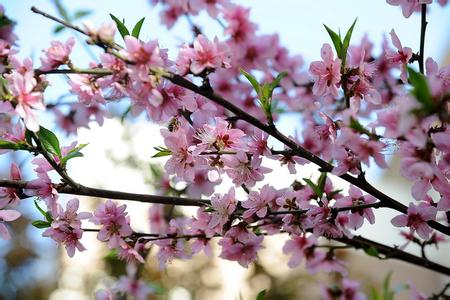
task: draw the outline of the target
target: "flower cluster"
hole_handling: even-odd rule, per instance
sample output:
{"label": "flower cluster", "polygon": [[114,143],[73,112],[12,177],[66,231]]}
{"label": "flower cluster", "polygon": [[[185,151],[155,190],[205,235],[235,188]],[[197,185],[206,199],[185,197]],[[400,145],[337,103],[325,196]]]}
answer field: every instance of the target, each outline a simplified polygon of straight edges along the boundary
{"label": "flower cluster", "polygon": [[[378,54],[367,35],[358,42],[350,41],[354,23],[344,39],[327,27],[334,44],[324,43],[320,52],[321,59],[306,65],[300,55],[292,55],[281,44],[278,35],[260,34],[249,16],[249,9],[226,0],[152,0],[152,4],[161,6],[161,20],[169,29],[182,17],[187,17],[195,34],[194,39],[184,44],[174,56],[156,40],[141,40],[135,34],[124,35],[124,47],[114,42],[115,26],[107,23],[98,28],[86,22],[84,32],[90,44],[101,46],[105,51],[87,68],[79,68],[71,55],[75,45],[73,37],[65,42],[54,41],[43,52],[40,68],[34,69],[32,59],[18,60],[13,31],[14,23],[6,17],[0,5],[0,138],[2,153],[12,150],[26,150],[38,156],[31,161],[37,178],[23,184],[17,165],[11,165],[11,179],[18,187],[12,189],[10,181],[0,191],[0,237],[10,239],[5,223],[21,217],[15,208],[23,197],[34,196],[45,202],[47,211],[41,211],[47,218],[40,226],[48,228],[42,234],[65,246],[69,256],[85,249],[80,240],[83,234],[82,221],[87,219],[96,226],[97,239],[117,251],[119,257],[133,265],[144,262],[150,248],[157,248],[156,256],[161,268],[174,259],[188,259],[201,252],[212,256],[211,241],[217,237],[221,258],[235,261],[245,268],[255,261],[267,235],[286,233],[288,237],[281,249],[289,258],[288,265],[295,268],[303,262],[308,272],[338,272],[344,277],[339,286],[321,288],[324,299],[365,299],[357,283],[349,279],[343,261],[336,256],[333,245],[323,244],[325,240],[354,241],[354,233],[366,223],[375,224],[374,208],[387,207],[403,213],[391,219],[392,226],[408,228],[401,233],[407,242],[401,249],[411,242],[421,246],[436,245],[445,239],[436,232],[448,230],[450,207],[450,135],[449,121],[450,66],[441,67],[431,58],[426,58],[403,45],[393,28]],[[199,207],[195,216],[183,216],[166,211],[163,205],[152,205],[149,211],[150,234],[133,232],[125,204],[119,205],[111,200],[100,203],[93,213],[78,213],[79,202],[76,198],[68,201],[65,209],[60,205],[59,192],[90,194],[68,176],[67,160],[83,155],[78,151],[85,145],[74,144],[61,148],[55,134],[39,125],[37,110],[53,113],[60,128],[70,135],[76,135],[78,128],[88,127],[93,119],[102,126],[111,102],[127,103],[123,118],[130,112],[135,118],[143,112],[148,119],[161,125],[164,146],[157,147],[156,157],[168,156],[162,170],[153,173],[160,199],[191,201],[177,196],[197,197],[210,196],[209,201],[188,202]],[[414,200],[407,207],[371,186],[365,178],[366,170],[374,164],[381,168],[389,168],[385,156],[391,149],[401,155],[399,173],[413,183],[411,195]],[[48,85],[46,74],[67,73],[68,89],[77,101],[61,108],[58,103],[44,103],[44,94]],[[280,164],[279,171],[297,175],[301,166],[309,162],[317,164],[322,172],[319,178],[304,178],[285,183],[284,188],[275,188],[266,176],[274,171],[266,166],[270,163]],[[142,300],[154,291],[135,277],[136,270],[131,270],[113,289],[98,292],[97,299],[112,299],[114,294],[125,292]],[[223,26],[222,35],[210,39],[189,18],[204,11]],[[286,136],[277,130],[277,122],[285,111],[301,113],[301,123],[292,136]],[[431,0],[402,1],[386,0],[390,5],[401,6],[405,18],[419,9],[424,14]],[[338,176],[352,184],[346,192],[339,190],[330,178]],[[216,193],[216,187],[227,182],[231,184],[226,193]],[[51,180],[54,170],[63,179],[58,185]],[[419,60],[421,73],[409,66]],[[282,150],[272,141],[272,137],[282,143]],[[241,187],[246,196],[237,196]]]}

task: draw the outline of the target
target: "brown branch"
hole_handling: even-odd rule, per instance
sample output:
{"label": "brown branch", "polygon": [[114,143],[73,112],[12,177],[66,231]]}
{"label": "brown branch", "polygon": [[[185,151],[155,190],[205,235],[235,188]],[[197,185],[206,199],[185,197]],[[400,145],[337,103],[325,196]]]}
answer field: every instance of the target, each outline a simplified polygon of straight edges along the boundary
{"label": "brown branch", "polygon": [[341,238],[336,238],[335,240],[352,246],[356,249],[368,249],[373,246],[377,251],[377,252],[386,256],[386,259],[396,259],[410,263],[421,267],[441,273],[450,276],[450,268],[443,265],[438,264],[423,258],[409,253],[401,250],[398,248],[387,246],[383,244],[370,240],[360,236],[354,236],[353,238],[349,238],[345,237]]}
{"label": "brown branch", "polygon": [[420,50],[418,60],[419,65],[419,69],[422,74],[424,74],[424,54],[425,36],[427,24],[428,24],[426,20],[427,5],[425,4],[421,4],[421,25],[420,44]]}
{"label": "brown branch", "polygon": [[[359,210],[361,209],[374,208],[376,209],[381,208],[386,206],[381,202],[376,202],[378,203],[370,203],[351,206],[339,207],[330,207],[331,212],[334,214],[345,211]],[[268,213],[271,215],[276,215],[295,214],[303,214],[308,212],[308,210],[283,210],[281,211],[272,211]]]}
{"label": "brown branch", "polygon": [[[62,194],[69,194],[83,196],[88,196],[102,198],[121,200],[136,201],[147,203],[165,204],[185,206],[202,206],[210,204],[209,200],[175,197],[133,193],[110,190],[88,187],[78,184],[77,188],[64,184],[56,184],[54,186],[57,191]],[[27,189],[28,181],[20,181],[0,179],[0,187],[6,187],[20,189]]]}

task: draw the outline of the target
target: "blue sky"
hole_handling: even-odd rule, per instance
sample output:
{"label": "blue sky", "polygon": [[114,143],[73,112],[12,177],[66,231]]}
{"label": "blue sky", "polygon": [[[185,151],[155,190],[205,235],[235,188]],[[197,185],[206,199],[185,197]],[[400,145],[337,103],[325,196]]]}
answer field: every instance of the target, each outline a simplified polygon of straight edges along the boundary
{"label": "blue sky", "polygon": [[[358,16],[358,23],[354,32],[354,41],[358,41],[367,32],[376,45],[380,44],[382,35],[394,28],[405,46],[409,46],[416,50],[419,44],[420,18],[418,13],[407,19],[403,17],[399,8],[388,5],[382,0],[342,0],[338,1],[322,0],[309,1],[287,0],[280,1],[270,0],[249,0],[238,2],[252,8],[251,18],[259,25],[261,32],[268,33],[279,33],[283,43],[295,54],[304,54],[306,61],[314,60],[319,57],[319,53],[322,43],[330,41],[322,25],[326,24],[332,28],[341,28],[346,30],[353,20]],[[143,16],[147,18],[143,31],[143,38],[156,38],[160,40],[162,45],[170,49],[172,57],[176,55],[176,51],[173,47],[190,37],[189,28],[184,20],[178,23],[170,33],[163,27],[158,24],[158,9],[152,8],[149,1],[135,0],[129,2],[113,0],[98,0],[94,1],[84,0],[62,2],[72,11],[81,8],[87,8],[93,10],[94,14],[88,18],[96,24],[110,21],[109,12],[126,19],[132,25]],[[53,23],[32,13],[29,8],[33,5],[51,13],[56,13],[50,1],[37,0],[39,1],[25,0],[21,1],[7,1],[3,3],[9,16],[19,21],[16,30],[20,38],[21,55],[40,56],[40,50],[48,46],[49,40],[54,39],[52,33]],[[450,47],[450,5],[443,9],[434,3],[429,10],[427,34],[426,55],[432,55],[438,61],[442,58],[445,48]],[[198,20],[203,30],[212,35],[216,34],[221,30],[219,26],[203,16],[199,16]],[[85,53],[76,58],[84,61]],[[70,33],[66,32],[62,37],[68,37]]]}

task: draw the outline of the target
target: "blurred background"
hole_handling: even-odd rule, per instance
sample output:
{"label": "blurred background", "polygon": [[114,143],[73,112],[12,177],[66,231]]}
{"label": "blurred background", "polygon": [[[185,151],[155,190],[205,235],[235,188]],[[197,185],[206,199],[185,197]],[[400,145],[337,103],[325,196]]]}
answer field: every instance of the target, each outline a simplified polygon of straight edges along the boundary
{"label": "blurred background", "polygon": [[[82,241],[88,251],[76,254],[72,259],[50,239],[41,237],[42,231],[31,226],[31,222],[39,217],[30,200],[20,204],[24,217],[12,223],[15,238],[8,242],[0,240],[0,299],[91,299],[95,290],[107,286],[117,277],[125,273],[124,265],[108,254],[108,250],[97,241],[94,233],[85,233]],[[199,255],[188,261],[175,261],[161,272],[154,257],[150,255],[143,271],[143,277],[159,292],[148,299],[254,299],[259,290],[268,289],[267,299],[319,299],[319,282],[332,282],[336,279],[331,274],[310,277],[302,267],[294,269],[287,268],[287,258],[281,251],[286,236],[274,236],[266,239],[258,261],[245,270],[236,263]],[[335,28],[346,29],[357,16],[358,22],[351,39],[358,43],[366,32],[379,54],[383,37],[394,27],[404,46],[417,49],[419,44],[420,16],[415,14],[408,19],[404,19],[399,8],[387,5],[383,0],[302,1],[248,0],[243,5],[251,7],[251,19],[259,25],[259,33],[278,33],[283,44],[294,54],[302,54],[307,65],[320,57],[320,48],[329,38],[322,24]],[[154,146],[163,145],[158,125],[150,123],[145,117],[121,122],[120,117],[123,108],[119,105],[110,105],[111,115],[101,127],[92,122],[90,130],[80,128],[77,139],[78,143],[90,143],[84,151],[85,157],[71,164],[69,172],[74,179],[89,186],[141,193],[154,193],[150,164],[163,164],[165,159],[151,159]],[[169,31],[159,24],[159,8],[153,7],[150,1],[83,0],[73,1],[30,0],[14,1],[0,1],[6,10],[6,14],[17,22],[14,32],[18,35],[19,57],[31,56],[37,67],[42,48],[47,49],[51,40],[64,40],[75,34],[67,29],[55,33],[56,24],[29,11],[32,5],[53,15],[61,16],[60,4],[70,13],[85,12],[85,16],[74,22],[81,25],[81,20],[90,20],[97,26],[110,21],[109,12],[133,24],[146,16],[141,35],[142,40],[159,39],[161,46],[169,49],[169,57],[175,58],[177,46],[193,39],[189,24],[182,19]],[[372,287],[379,288],[387,274],[392,271],[392,286],[410,281],[427,294],[440,290],[449,278],[395,260],[383,261],[368,257],[362,251],[342,250],[338,255],[349,262],[350,277],[361,281],[367,293]],[[450,6],[442,8],[434,4],[429,9],[425,54],[435,59],[441,67],[450,63]],[[369,181],[389,195],[408,203],[410,184],[399,176],[396,156],[389,155],[393,168],[383,172],[373,167],[368,174]],[[376,212],[377,222],[375,226],[364,226],[359,233],[370,238],[390,245],[403,243],[398,230],[391,227],[389,221],[396,214],[386,210]],[[126,202],[134,231],[149,232],[148,205]],[[0,156],[0,178],[9,177],[9,165],[12,160],[20,165],[26,179],[32,179],[29,157],[15,153]],[[64,77],[52,75],[51,85],[44,97],[50,101],[68,93],[68,86]],[[98,49],[86,50],[83,41],[79,39],[72,56],[77,66],[87,66]],[[220,36],[221,27],[203,14],[193,19],[209,37]],[[280,188],[295,178],[284,169],[269,175],[266,181]],[[437,250],[429,249],[428,257],[434,261],[449,265],[449,244]],[[300,122],[297,114],[285,114],[279,121],[280,130],[286,133],[293,133],[292,125]],[[93,209],[100,200],[80,197],[83,210]],[[42,125],[57,131],[54,119],[41,115]],[[300,177],[316,176],[313,165],[301,168]],[[76,138],[59,133],[65,146]],[[279,163],[267,161],[265,166],[277,168]],[[408,292],[400,292],[397,299],[407,299]],[[347,185],[337,179],[336,184],[347,190]],[[417,254],[421,251],[411,246],[407,250]],[[195,214],[195,210],[184,210],[185,215]],[[62,195],[63,201],[72,198]],[[229,190],[225,184],[220,190]]]}

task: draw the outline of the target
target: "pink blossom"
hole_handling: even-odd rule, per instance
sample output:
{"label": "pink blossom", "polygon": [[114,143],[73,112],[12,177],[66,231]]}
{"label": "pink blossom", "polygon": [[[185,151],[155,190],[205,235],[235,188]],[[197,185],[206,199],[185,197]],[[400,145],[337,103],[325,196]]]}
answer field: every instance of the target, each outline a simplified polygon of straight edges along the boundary
{"label": "pink blossom", "polygon": [[382,142],[378,141],[370,140],[362,138],[360,135],[349,128],[343,128],[341,131],[341,135],[336,139],[336,144],[347,150],[350,150],[357,160],[362,162],[369,166],[370,164],[369,158],[373,157],[378,166],[382,168],[386,168],[387,166],[382,152],[385,146]]}
{"label": "pink blossom", "polygon": [[[162,239],[156,240],[152,243],[159,247],[159,250],[157,254],[157,257],[159,264],[160,269],[164,269],[165,265],[170,262],[175,258],[183,259],[187,259],[191,257],[190,251],[186,248],[187,242],[183,239],[172,239],[168,238],[166,239]],[[166,236],[180,236],[188,234],[186,226],[188,223],[188,218],[175,218],[170,221]]]}
{"label": "pink blossom", "polygon": [[[13,188],[0,188],[0,209],[1,209],[9,205],[12,206],[18,206],[18,205],[20,201],[19,192],[17,189]],[[10,179],[12,180],[19,181],[22,179],[19,167],[14,163],[11,164],[10,173]]]}
{"label": "pink blossom", "polygon": [[261,188],[260,192],[252,191],[250,193],[247,200],[242,203],[242,207],[247,209],[243,214],[243,218],[249,218],[255,214],[260,218],[264,218],[268,212],[268,207],[269,203],[273,202],[277,197],[277,191],[272,187],[266,184]]}
{"label": "pink blossom", "polygon": [[409,288],[411,289],[410,300],[424,300],[431,299],[428,297],[423,293],[417,290],[417,287],[410,281],[408,284]]}
{"label": "pink blossom", "polygon": [[360,165],[360,161],[353,152],[350,152],[341,146],[336,146],[333,150],[333,157],[337,162],[337,166],[332,169],[332,174],[339,176],[349,172],[356,174],[360,173],[359,167]]}
{"label": "pink blossom", "polygon": [[47,207],[52,213],[56,213],[57,209],[57,205],[58,193],[46,172],[37,172],[38,178],[31,181],[27,184],[25,192],[31,196],[36,196],[45,201]]}
{"label": "pink blossom", "polygon": [[225,259],[234,261],[238,261],[239,264],[244,267],[248,267],[249,264],[257,259],[257,253],[263,246],[261,245],[264,238],[262,235],[258,236],[253,233],[241,228],[234,227],[229,230],[219,242],[218,244],[222,246],[222,250],[219,256]]}
{"label": "pink blossom", "polygon": [[111,290],[107,290],[103,289],[95,292],[94,299],[97,300],[118,300],[116,296],[115,296],[113,291]]}
{"label": "pink blossom", "polygon": [[314,235],[319,236],[323,236],[337,238],[341,237],[344,235],[351,237],[351,233],[349,232],[347,228],[350,222],[348,217],[346,215],[338,214],[335,218],[332,214],[332,209],[329,205],[329,202],[326,197],[322,197],[321,201],[323,206],[312,206],[306,213],[311,222],[311,226],[313,230]]}
{"label": "pink blossom", "polygon": [[158,246],[159,250],[156,256],[159,263],[160,269],[164,269],[165,265],[171,262],[174,258],[183,259],[187,259],[191,256],[187,252],[185,247],[187,243],[182,239],[162,239],[154,242],[154,244]]}
{"label": "pink blossom", "polygon": [[254,36],[250,39],[243,45],[240,45],[234,49],[235,51],[233,58],[235,62],[233,60],[233,66],[237,65],[241,68],[247,70],[255,69],[266,70],[268,69],[268,61],[272,60],[276,56],[277,45],[279,42],[277,35],[271,34],[273,35],[261,35],[256,37]]}
{"label": "pink blossom", "polygon": [[9,240],[11,237],[7,228],[5,224],[3,223],[13,221],[17,219],[21,216],[21,213],[15,210],[0,210],[0,236],[2,239]]}
{"label": "pink blossom", "polygon": [[349,80],[349,85],[352,85],[347,89],[353,94],[351,106],[354,111],[357,111],[359,108],[359,101],[363,98],[368,101],[375,105],[379,105],[382,101],[380,93],[373,87],[372,83],[375,73],[376,69],[376,65],[373,63],[368,63],[364,61],[365,55],[364,50],[358,67],[358,74],[355,76],[350,76]]}
{"label": "pink blossom", "polygon": [[253,156],[254,157],[248,157],[247,154],[239,150],[236,155],[229,155],[222,158],[226,167],[225,171],[229,177],[233,180],[233,183],[237,186],[244,184],[249,187],[251,187],[255,185],[257,181],[261,181],[264,177],[264,174],[270,172],[271,169],[261,166],[262,158]]}
{"label": "pink blossom", "polygon": [[97,103],[104,103],[106,102],[102,91],[100,87],[96,83],[95,79],[92,75],[80,74],[68,74],[69,80],[69,84],[71,87],[70,91],[78,96],[78,100],[82,103],[88,106],[93,105]]}
{"label": "pink blossom", "polygon": [[187,135],[188,131],[184,128],[178,128],[177,130],[172,132],[166,129],[162,129],[161,133],[164,138],[164,142],[166,146],[171,152],[171,156],[164,166],[165,170],[170,174],[174,174],[188,181],[192,182],[194,179],[196,170],[201,169],[205,163],[204,158],[195,156],[192,155],[192,145],[188,141]]}
{"label": "pink blossom", "polygon": [[[309,162],[305,159],[291,154],[282,154],[279,159],[281,166],[286,165],[288,169],[290,174],[296,174],[297,172],[296,168],[294,167],[298,164],[299,165],[303,165]],[[285,149],[288,150],[288,146],[285,146]]]}
{"label": "pink blossom", "polygon": [[86,30],[91,38],[95,41],[100,41],[104,43],[110,43],[114,41],[114,36],[116,32],[116,26],[114,23],[110,23],[102,24],[97,30],[92,23],[88,21],[84,21],[83,23]]}
{"label": "pink blossom", "polygon": [[206,37],[202,35],[198,35],[194,41],[190,68],[191,72],[195,74],[199,74],[206,69],[210,69],[229,68],[230,64],[229,52],[228,48],[225,43],[220,43],[216,37],[213,42],[209,41]]}
{"label": "pink blossom", "polygon": [[407,47],[403,47],[398,37],[393,29],[392,29],[390,33],[393,45],[397,48],[397,52],[389,51],[386,55],[386,59],[389,64],[398,65],[401,70],[401,74],[400,79],[405,83],[407,83],[407,76],[406,67],[412,57],[412,52],[411,48]]}
{"label": "pink blossom", "polygon": [[214,192],[215,186],[219,182],[213,182],[208,179],[208,173],[204,170],[196,170],[194,177],[193,182],[186,186],[186,193],[189,197],[193,197],[196,198],[201,197],[201,195],[209,196]]}
{"label": "pink blossom", "polygon": [[311,274],[315,274],[319,271],[327,273],[333,272],[337,272],[346,277],[348,273],[344,265],[344,262],[336,258],[332,252],[323,253],[325,252],[314,251],[312,255],[307,256],[306,267]]}
{"label": "pink blossom", "polygon": [[59,204],[57,207],[56,211],[52,213],[53,220],[50,227],[41,235],[51,238],[57,242],[64,244],[68,255],[73,258],[76,248],[80,251],[86,250],[84,246],[79,241],[83,235],[83,231],[81,228],[81,220],[90,218],[93,214],[85,212],[78,213],[79,203],[79,199],[75,198],[68,201],[65,211]]}
{"label": "pink blossom", "polygon": [[208,256],[211,257],[212,253],[212,249],[210,241],[210,238],[214,236],[216,232],[220,231],[222,230],[210,225],[213,217],[210,213],[206,212],[204,208],[200,207],[197,211],[197,215],[196,218],[192,218],[190,224],[189,234],[194,235],[204,235],[204,237],[196,237],[191,245],[192,254],[196,254],[202,251]]}
{"label": "pink blossom", "polygon": [[132,36],[127,36],[124,38],[126,49],[122,52],[128,59],[138,64],[145,64],[154,67],[159,67],[164,65],[162,54],[157,41],[150,41],[145,43],[139,40]]}
{"label": "pink blossom", "polygon": [[402,9],[402,13],[405,18],[409,18],[414,11],[420,11],[420,8],[422,4],[431,4],[433,0],[386,0],[387,3],[394,6],[400,6]]}
{"label": "pink blossom", "polygon": [[437,63],[430,57],[428,57],[425,64],[427,79],[428,77],[428,83],[431,89],[431,93],[434,97],[438,97],[443,94],[444,94],[449,90],[450,86],[450,66],[447,66],[440,69]]}
{"label": "pink blossom", "polygon": [[[349,196],[341,198],[336,201],[335,207],[349,207],[361,205],[366,204],[371,204],[376,202],[376,198],[370,195],[363,196],[361,190],[351,185],[349,191]],[[355,208],[344,213],[349,213],[349,226],[355,230],[360,228],[363,224],[365,218],[370,224],[374,224],[375,220],[375,216],[371,208],[367,208],[361,209]]]}
{"label": "pink blossom", "polygon": [[216,117],[215,120],[215,126],[206,124],[200,129],[198,129],[196,134],[196,138],[200,140],[200,144],[198,144],[194,153],[195,154],[199,154],[204,151],[209,150],[213,150],[220,151],[233,149],[234,150],[245,150],[244,146],[240,140],[246,135],[242,130],[230,128],[229,123],[222,118]]}
{"label": "pink blossom", "polygon": [[291,235],[291,239],[287,241],[283,247],[283,254],[292,254],[291,258],[289,259],[288,266],[292,268],[296,267],[301,263],[305,256],[305,253],[309,252],[314,246],[317,242],[317,238],[313,235],[306,236],[305,233],[301,235]]}
{"label": "pink blossom", "polygon": [[46,71],[58,68],[61,65],[69,63],[69,56],[75,43],[75,38],[71,37],[64,43],[57,41],[51,41],[51,47],[43,51],[45,54],[45,56],[41,57],[41,61],[42,65],[40,68],[41,70]]}
{"label": "pink blossom", "polygon": [[189,0],[189,5],[190,9],[196,12],[201,11],[206,9],[206,10],[210,17],[215,18],[218,16],[219,11],[219,7],[220,7],[225,4],[227,4],[230,2],[227,0]]}
{"label": "pink blossom", "polygon": [[323,44],[321,51],[321,56],[324,61],[315,61],[311,63],[309,70],[312,75],[313,75],[314,79],[313,93],[317,96],[323,96],[329,94],[333,95],[334,97],[338,97],[338,88],[340,83],[341,75],[340,73],[341,61],[339,58],[334,59],[332,48],[329,44]]}
{"label": "pink blossom", "polygon": [[185,9],[181,6],[177,5],[169,5],[169,6],[160,12],[160,17],[161,23],[166,25],[168,29],[171,29],[178,19],[181,16],[185,13]]}
{"label": "pink blossom", "polygon": [[28,72],[24,74],[21,74],[14,70],[11,74],[5,75],[9,83],[9,87],[13,96],[17,99],[17,104],[15,108],[16,112],[24,119],[25,124],[28,129],[35,132],[39,130],[39,123],[37,113],[32,109],[44,110],[45,107],[42,101],[43,97],[41,92],[34,91],[37,84],[33,72]]}
{"label": "pink blossom", "polygon": [[408,208],[407,215],[401,215],[394,217],[391,221],[392,224],[397,227],[410,227],[412,232],[416,232],[423,239],[427,241],[432,231],[432,230],[426,222],[431,220],[435,220],[437,209],[431,206],[427,203],[422,202],[418,205],[413,204],[415,203],[410,203]]}
{"label": "pink blossom", "polygon": [[130,226],[130,222],[129,217],[125,211],[126,205],[119,206],[111,200],[109,200],[104,203],[101,203],[94,212],[94,214],[90,221],[97,225],[101,225],[103,226],[100,230],[96,238],[101,241],[108,242],[108,247],[111,248],[126,247],[126,243],[122,238],[130,236],[133,232]]}
{"label": "pink blossom", "polygon": [[127,275],[120,276],[119,280],[115,286],[115,289],[131,296],[137,300],[144,300],[148,299],[149,295],[153,294],[154,290],[144,281],[137,276],[136,277],[137,268],[133,265],[127,265]]}
{"label": "pink blossom", "polygon": [[447,180],[443,180],[439,178],[435,178],[432,182],[433,188],[437,191],[442,195],[437,205],[437,210],[442,211],[450,211],[450,185]]}
{"label": "pink blossom", "polygon": [[268,146],[268,141],[267,143],[268,135],[268,134],[260,130],[258,130],[252,135],[251,136],[251,140],[249,141],[247,147],[248,145],[249,152],[255,155],[260,155],[267,156],[271,155],[271,152]]}
{"label": "pink blossom", "polygon": [[222,233],[223,226],[230,220],[230,217],[235,210],[236,210],[237,202],[235,195],[235,189],[232,187],[227,193],[223,195],[215,194],[211,199],[211,204],[214,209],[211,215],[211,219],[208,226],[212,228],[219,226],[218,232]]}
{"label": "pink blossom", "polygon": [[365,294],[360,291],[360,282],[354,281],[344,278],[342,281],[342,287],[338,287],[334,286],[329,288],[322,286],[321,290],[322,294],[323,300],[366,300],[367,298]]}
{"label": "pink blossom", "polygon": [[128,264],[133,263],[145,263],[145,259],[141,256],[140,251],[142,251],[144,245],[140,243],[137,241],[134,245],[134,247],[129,245],[128,243],[119,248],[118,257],[122,260],[126,261]]}
{"label": "pink blossom", "polygon": [[164,217],[164,205],[156,204],[154,204],[150,206],[149,210],[149,214],[150,232],[153,233],[164,233],[166,230],[168,226],[167,222]]}
{"label": "pink blossom", "polygon": [[250,21],[250,9],[239,5],[229,5],[223,12],[223,18],[227,21],[228,25],[225,30],[224,34],[230,35],[235,43],[243,43],[247,41],[254,36],[255,32],[257,28],[257,25]]}

